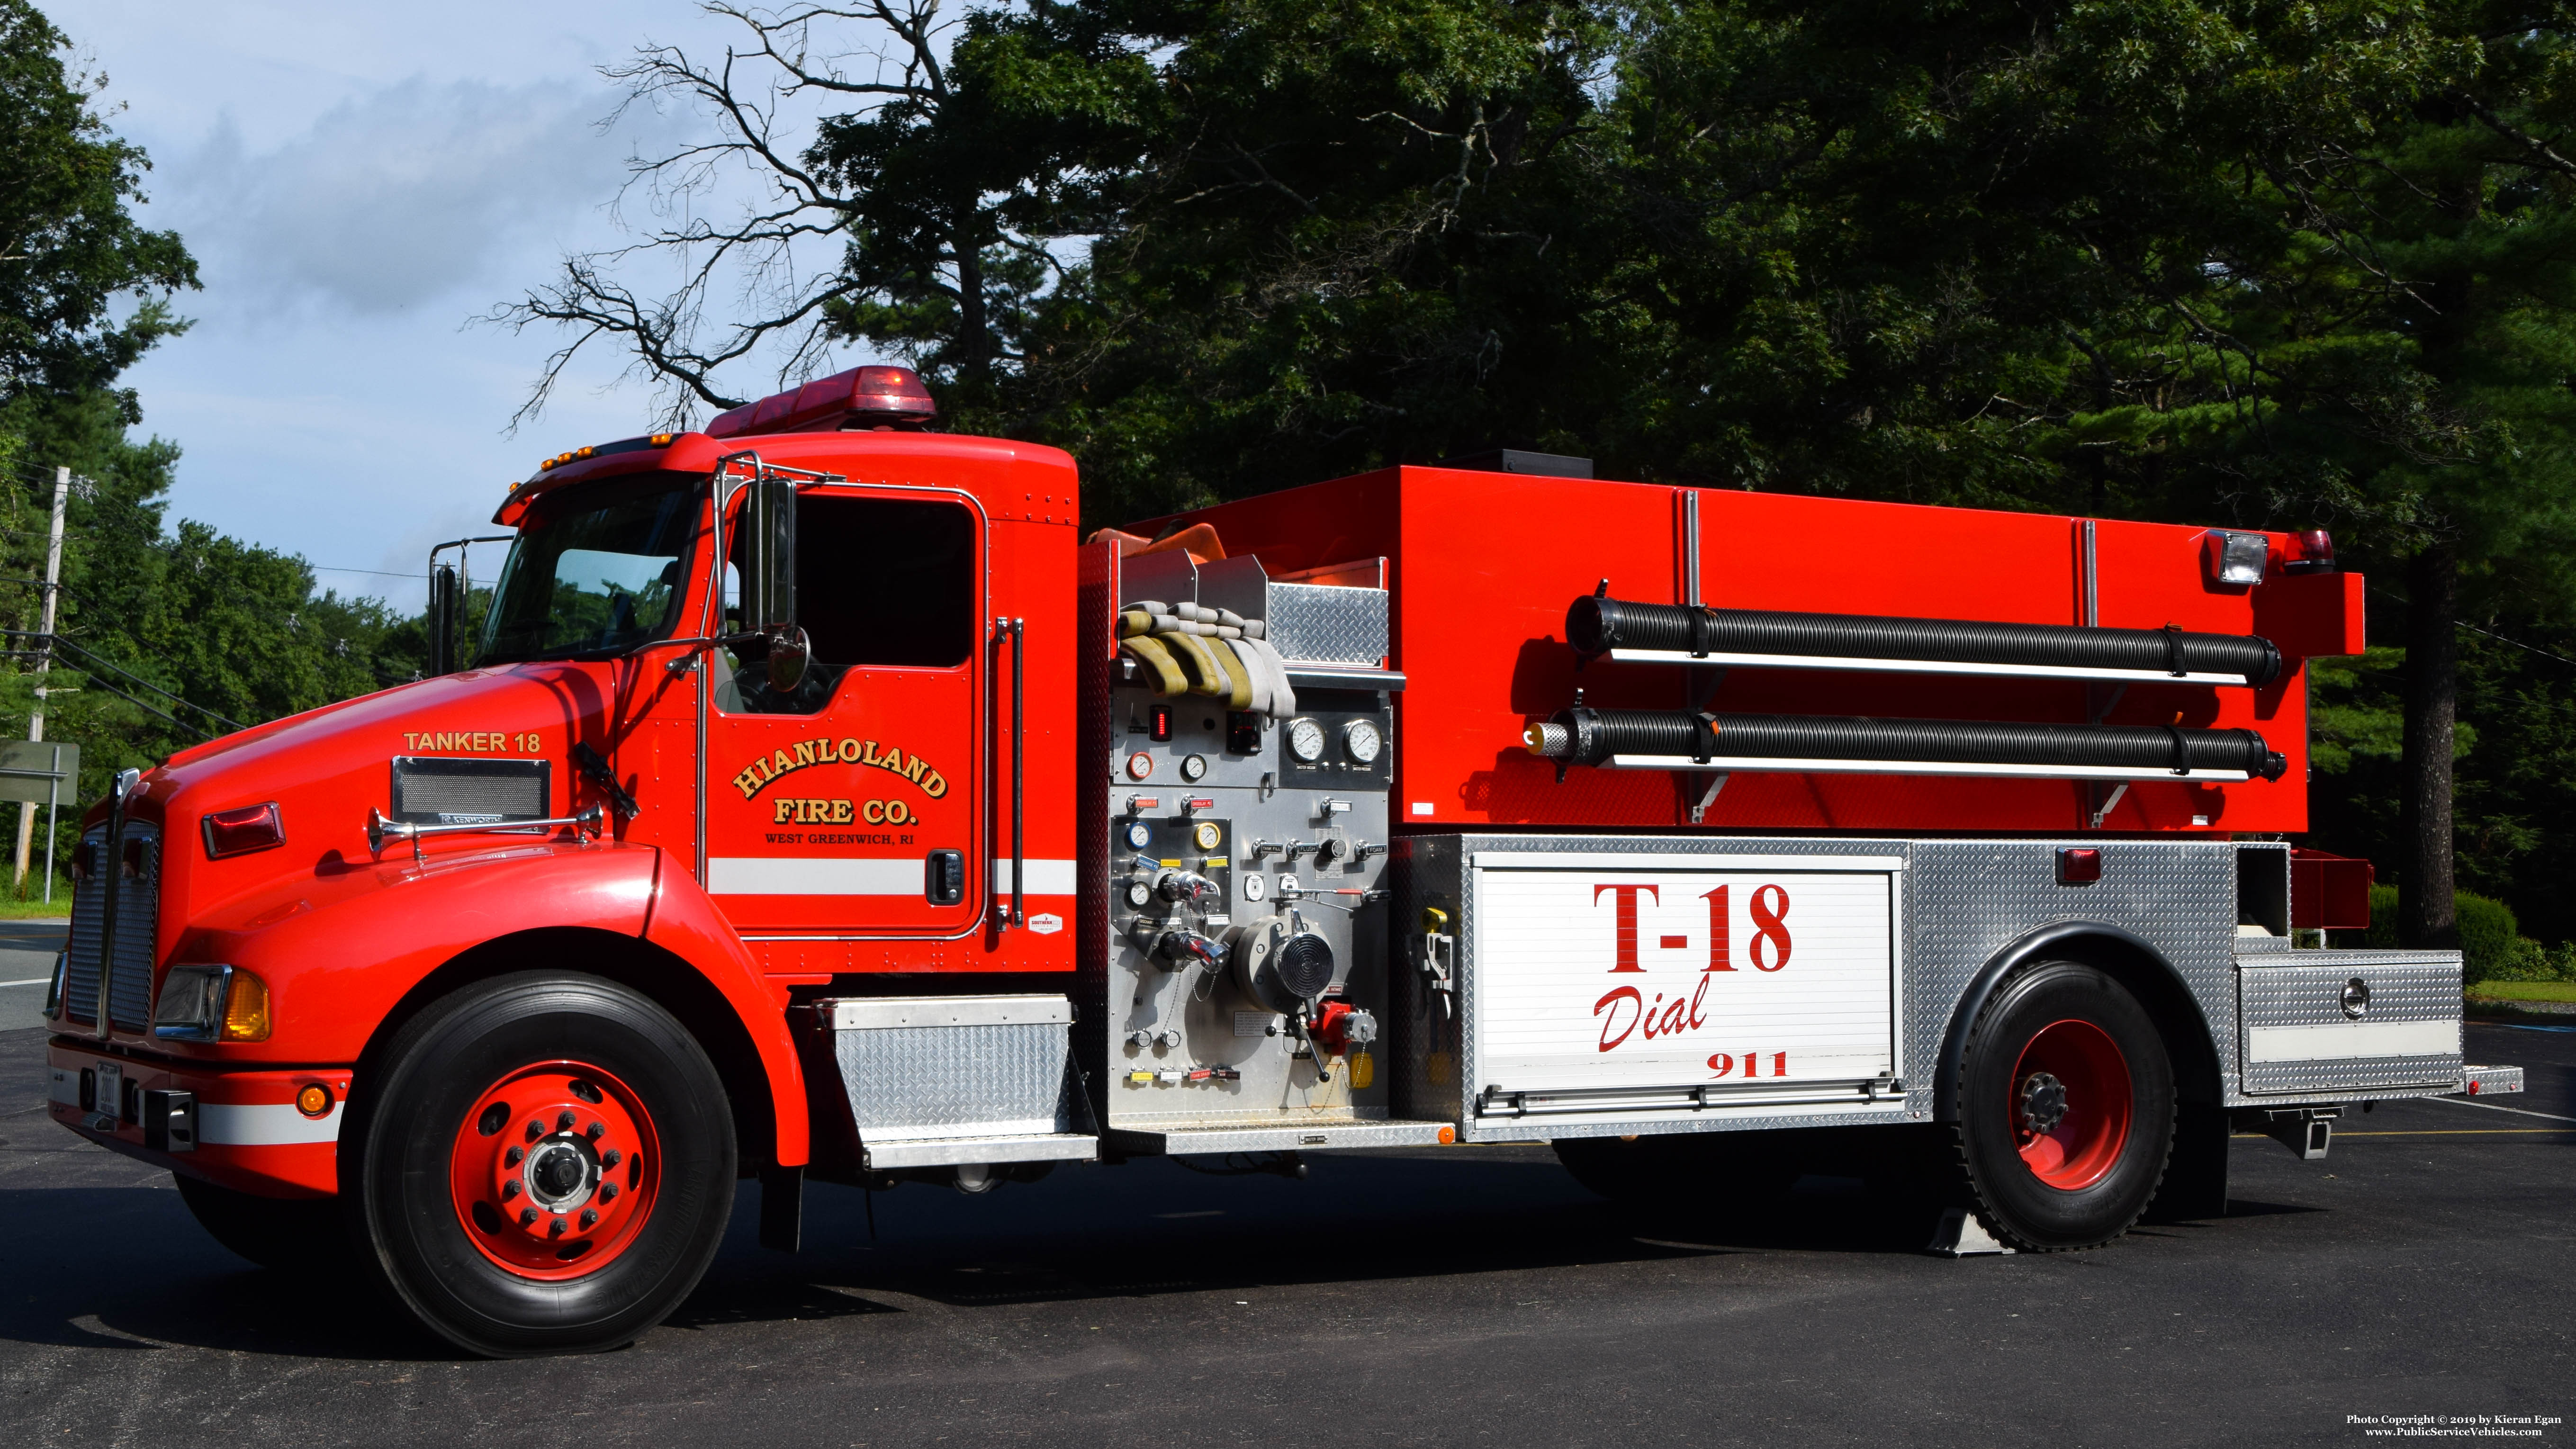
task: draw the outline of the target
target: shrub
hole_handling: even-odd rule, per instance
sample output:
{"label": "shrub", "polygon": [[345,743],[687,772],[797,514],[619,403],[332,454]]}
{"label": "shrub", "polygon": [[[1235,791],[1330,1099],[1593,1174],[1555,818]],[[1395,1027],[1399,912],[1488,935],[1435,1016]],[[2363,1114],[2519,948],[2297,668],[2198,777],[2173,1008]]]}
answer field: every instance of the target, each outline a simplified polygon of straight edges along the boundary
{"label": "shrub", "polygon": [[[2460,949],[2464,956],[2464,985],[2491,980],[2551,980],[2576,968],[2576,948],[2564,948],[2554,953],[2520,934],[2515,914],[2502,901],[2462,890],[2454,895]],[[2373,885],[2371,892],[2372,923],[2365,936],[2367,946],[2393,949],[2402,945],[2398,930],[2399,891],[2394,885]]]}

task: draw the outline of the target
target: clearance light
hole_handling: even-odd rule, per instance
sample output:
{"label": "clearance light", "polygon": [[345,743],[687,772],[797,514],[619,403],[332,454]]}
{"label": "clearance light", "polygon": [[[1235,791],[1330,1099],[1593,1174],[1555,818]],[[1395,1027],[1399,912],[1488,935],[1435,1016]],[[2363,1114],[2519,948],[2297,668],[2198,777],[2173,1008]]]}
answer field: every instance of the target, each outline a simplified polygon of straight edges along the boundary
{"label": "clearance light", "polygon": [[677,435],[670,433],[651,434],[649,440],[653,447],[667,447]]}
{"label": "clearance light", "polygon": [[272,1027],[269,991],[259,976],[228,965],[175,965],[167,971],[153,1013],[153,1034],[162,1039],[201,1041],[265,1041]]}
{"label": "clearance light", "polygon": [[281,846],[285,841],[279,807],[274,801],[257,805],[210,813],[202,818],[202,830],[209,860],[217,860]]}
{"label": "clearance light", "polygon": [[295,1104],[300,1113],[309,1118],[320,1118],[326,1116],[331,1109],[333,1098],[328,1086],[316,1083],[306,1085],[298,1092]]}
{"label": "clearance light", "polygon": [[2255,586],[2263,582],[2269,555],[2268,535],[2212,529],[2204,536],[2204,559],[2211,581],[2222,586]]}
{"label": "clearance light", "polygon": [[2103,866],[2102,851],[2097,848],[2062,848],[2056,852],[2056,875],[2058,883],[2063,886],[2093,885],[2101,879]]}
{"label": "clearance light", "polygon": [[2328,530],[2316,529],[2296,533],[2291,537],[2288,557],[2283,564],[2283,572],[2288,575],[2336,572],[2337,568],[2333,541]]}

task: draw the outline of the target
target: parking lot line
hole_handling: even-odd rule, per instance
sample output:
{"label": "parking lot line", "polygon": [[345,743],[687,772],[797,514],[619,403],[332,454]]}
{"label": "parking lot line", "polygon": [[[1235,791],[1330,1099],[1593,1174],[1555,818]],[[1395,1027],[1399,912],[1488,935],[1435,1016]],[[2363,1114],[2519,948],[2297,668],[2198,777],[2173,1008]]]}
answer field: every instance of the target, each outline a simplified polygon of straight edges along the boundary
{"label": "parking lot line", "polygon": [[2442,1102],[2453,1105],[2505,1112],[2559,1121],[2576,1122],[2576,1118],[2489,1103],[2467,1101],[2456,1098],[2433,1097],[2416,1099],[2425,1101]]}

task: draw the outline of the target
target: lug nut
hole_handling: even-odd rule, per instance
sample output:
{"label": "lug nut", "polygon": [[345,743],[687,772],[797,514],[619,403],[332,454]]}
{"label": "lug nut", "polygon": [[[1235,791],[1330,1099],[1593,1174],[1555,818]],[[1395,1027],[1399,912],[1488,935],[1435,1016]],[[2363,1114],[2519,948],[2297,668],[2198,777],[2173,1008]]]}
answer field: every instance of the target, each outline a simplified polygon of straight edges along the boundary
{"label": "lug nut", "polygon": [[529,1142],[533,1143],[543,1136],[545,1129],[540,1121],[532,1119],[526,1127],[525,1134]]}
{"label": "lug nut", "polygon": [[622,1159],[622,1154],[615,1150],[609,1150],[602,1158],[603,1167],[613,1169],[619,1165]]}
{"label": "lug nut", "polygon": [[612,1201],[619,1195],[620,1187],[612,1182],[601,1185],[600,1198],[603,1202]]}
{"label": "lug nut", "polygon": [[505,1153],[505,1166],[516,1167],[524,1158],[524,1150],[514,1144]]}
{"label": "lug nut", "polygon": [[585,1135],[590,1141],[597,1142],[604,1134],[605,1129],[603,1123],[594,1121],[585,1130]]}
{"label": "lug nut", "polygon": [[561,1236],[567,1229],[567,1224],[561,1216],[556,1216],[550,1223],[548,1229],[549,1236]]}
{"label": "lug nut", "polygon": [[532,1208],[522,1208],[518,1220],[522,1227],[532,1226],[538,1217],[536,1210]]}
{"label": "lug nut", "polygon": [[521,1190],[521,1183],[515,1178],[504,1183],[501,1194],[505,1202],[515,1198]]}
{"label": "lug nut", "polygon": [[592,1227],[597,1223],[600,1214],[594,1209],[585,1209],[581,1215],[581,1226],[586,1229]]}
{"label": "lug nut", "polygon": [[559,1113],[556,1124],[558,1130],[568,1130],[573,1127],[576,1119],[574,1113],[569,1110],[565,1110]]}

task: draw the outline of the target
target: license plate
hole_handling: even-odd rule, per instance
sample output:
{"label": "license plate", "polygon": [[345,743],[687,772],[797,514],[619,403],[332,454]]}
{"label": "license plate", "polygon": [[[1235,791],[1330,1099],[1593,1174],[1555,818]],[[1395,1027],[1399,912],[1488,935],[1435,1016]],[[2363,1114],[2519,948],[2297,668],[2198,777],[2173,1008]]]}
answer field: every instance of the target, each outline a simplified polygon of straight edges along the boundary
{"label": "license plate", "polygon": [[94,1110],[97,1115],[108,1120],[102,1126],[109,1131],[122,1114],[123,1075],[120,1063],[100,1062],[94,1070],[95,1084]]}

